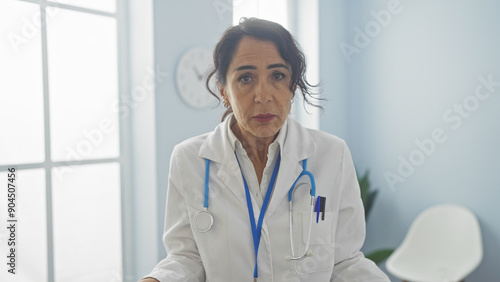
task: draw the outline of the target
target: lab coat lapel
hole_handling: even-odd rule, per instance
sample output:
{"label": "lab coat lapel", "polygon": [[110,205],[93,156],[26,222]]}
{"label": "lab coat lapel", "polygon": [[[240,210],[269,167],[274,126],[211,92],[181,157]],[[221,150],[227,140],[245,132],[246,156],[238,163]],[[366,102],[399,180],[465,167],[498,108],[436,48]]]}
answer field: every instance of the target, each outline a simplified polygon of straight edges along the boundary
{"label": "lab coat lapel", "polygon": [[[239,167],[235,158],[234,153],[233,152],[232,157],[228,154],[226,160],[222,162],[216,174],[219,179],[223,182],[227,189],[229,189],[244,206],[247,206],[246,199],[245,191],[243,181]],[[256,205],[253,200],[254,210]]]}
{"label": "lab coat lapel", "polygon": [[[213,168],[212,176],[214,173],[220,181],[224,184],[227,189],[231,191],[240,202],[246,207],[246,199],[242,177],[233,150],[226,133],[227,124],[231,119],[229,116],[225,121],[219,124],[213,132],[209,133],[199,150],[199,156],[209,160],[218,165],[210,167]],[[210,189],[218,189],[213,186],[210,186]],[[255,207],[256,204],[253,202]]]}
{"label": "lab coat lapel", "polygon": [[274,189],[275,189],[266,212],[266,217],[271,216],[276,209],[284,198],[288,199],[288,192],[293,183],[298,177],[302,170],[300,163],[294,158],[284,155],[281,161],[279,172]]}
{"label": "lab coat lapel", "polygon": [[317,146],[307,130],[291,117],[288,117],[288,123],[287,136],[283,147],[281,153],[282,158],[273,194],[266,213],[266,217],[270,217],[284,199],[288,202],[288,194],[289,190],[302,171],[302,161],[309,158],[314,152]]}

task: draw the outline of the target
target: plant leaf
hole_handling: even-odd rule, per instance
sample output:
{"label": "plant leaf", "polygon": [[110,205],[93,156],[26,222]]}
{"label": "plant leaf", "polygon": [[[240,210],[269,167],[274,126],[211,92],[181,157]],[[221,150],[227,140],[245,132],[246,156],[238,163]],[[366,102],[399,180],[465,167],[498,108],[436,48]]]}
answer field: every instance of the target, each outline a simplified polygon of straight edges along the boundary
{"label": "plant leaf", "polygon": [[376,191],[370,191],[370,193],[369,193],[366,201],[364,205],[365,211],[365,219],[367,219],[370,212],[373,204],[378,192],[378,190],[374,190]]}
{"label": "plant leaf", "polygon": [[367,258],[378,264],[382,262],[390,256],[394,251],[394,249],[381,249],[370,253],[365,256]]}
{"label": "plant leaf", "polygon": [[366,205],[367,200],[369,191],[370,185],[368,178],[368,170],[362,177],[358,179],[359,184],[360,188],[361,198],[363,202],[363,205]]}

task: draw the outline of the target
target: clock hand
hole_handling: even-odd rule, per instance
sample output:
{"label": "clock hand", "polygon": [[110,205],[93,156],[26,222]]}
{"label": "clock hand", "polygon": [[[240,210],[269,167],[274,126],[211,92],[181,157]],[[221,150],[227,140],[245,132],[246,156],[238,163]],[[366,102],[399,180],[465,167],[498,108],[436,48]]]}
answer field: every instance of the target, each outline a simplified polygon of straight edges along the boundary
{"label": "clock hand", "polygon": [[203,78],[203,77],[196,67],[194,65],[192,68],[194,71],[199,81],[200,79],[200,82]]}

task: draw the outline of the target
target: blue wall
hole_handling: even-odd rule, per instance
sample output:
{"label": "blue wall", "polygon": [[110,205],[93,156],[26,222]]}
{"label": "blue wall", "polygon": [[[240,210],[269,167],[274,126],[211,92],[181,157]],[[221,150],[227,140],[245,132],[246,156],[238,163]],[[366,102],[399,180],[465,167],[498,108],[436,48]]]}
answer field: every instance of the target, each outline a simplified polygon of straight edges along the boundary
{"label": "blue wall", "polygon": [[[425,208],[438,203],[454,203],[468,207],[477,215],[483,232],[484,256],[481,265],[469,276],[468,281],[496,281],[500,259],[500,208],[498,201],[500,194],[498,174],[500,167],[500,51],[500,2],[492,0],[474,1],[408,1],[373,0],[369,1],[320,1],[321,53],[321,78],[325,83],[325,93],[340,102],[331,106],[338,112],[345,112],[343,124],[337,125],[331,118],[338,118],[331,113],[323,115],[320,128],[346,138],[359,172],[370,170],[371,179],[379,194],[367,226],[367,238],[364,249],[368,251],[384,247],[396,247],[401,243],[413,219]],[[339,15],[339,11],[345,12],[344,34],[338,32],[331,15]],[[397,170],[404,161],[413,162],[414,170]],[[493,86],[486,87],[479,77],[496,82]],[[347,78],[345,82],[338,81],[337,75]],[[338,73],[339,63],[344,69],[344,74]],[[381,10],[389,11],[390,19],[384,14]],[[377,16],[384,26],[376,24]],[[389,173],[394,180],[386,180]],[[365,31],[363,36],[356,28]],[[479,86],[479,95],[474,96]]]}

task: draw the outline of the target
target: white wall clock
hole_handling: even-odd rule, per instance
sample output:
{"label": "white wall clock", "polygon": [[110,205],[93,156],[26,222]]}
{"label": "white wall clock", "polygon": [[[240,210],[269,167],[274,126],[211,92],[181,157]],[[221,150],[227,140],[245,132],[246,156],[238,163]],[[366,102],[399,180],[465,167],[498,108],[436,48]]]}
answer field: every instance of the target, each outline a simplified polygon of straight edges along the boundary
{"label": "white wall clock", "polygon": [[214,101],[214,97],[209,93],[205,86],[205,79],[209,72],[212,61],[212,53],[207,49],[199,47],[195,47],[190,49],[182,55],[178,63],[176,71],[176,75],[177,91],[185,103],[191,107],[198,109],[206,108],[208,106]]}

